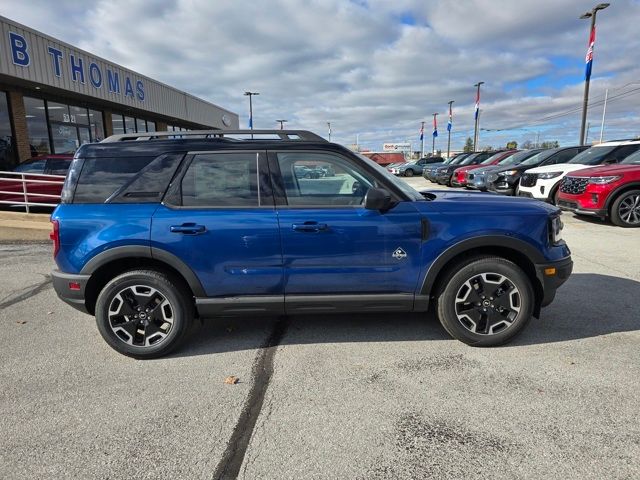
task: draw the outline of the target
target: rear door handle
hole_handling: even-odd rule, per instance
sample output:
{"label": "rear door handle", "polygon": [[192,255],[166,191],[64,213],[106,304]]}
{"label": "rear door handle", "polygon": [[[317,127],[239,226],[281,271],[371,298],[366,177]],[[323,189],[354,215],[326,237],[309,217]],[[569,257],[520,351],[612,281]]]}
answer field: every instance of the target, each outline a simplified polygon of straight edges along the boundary
{"label": "rear door handle", "polygon": [[311,221],[309,221],[302,224],[293,224],[291,228],[295,231],[316,233],[328,229],[328,225],[323,223],[319,223]]}
{"label": "rear door handle", "polygon": [[196,235],[201,234],[206,232],[206,227],[203,225],[198,225],[194,223],[185,223],[181,225],[174,225],[170,226],[170,231],[173,233],[180,233],[190,235]]}

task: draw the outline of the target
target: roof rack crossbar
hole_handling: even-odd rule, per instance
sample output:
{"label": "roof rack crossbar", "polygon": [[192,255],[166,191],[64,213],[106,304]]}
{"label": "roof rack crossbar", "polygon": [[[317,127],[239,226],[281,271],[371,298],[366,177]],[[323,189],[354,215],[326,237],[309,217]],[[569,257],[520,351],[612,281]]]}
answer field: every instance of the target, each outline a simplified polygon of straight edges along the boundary
{"label": "roof rack crossbar", "polygon": [[251,135],[252,140],[254,136],[275,135],[282,141],[318,141],[327,142],[324,138],[314,133],[304,130],[213,130],[169,131],[163,131],[122,134],[112,135],[104,139],[101,143],[110,143],[124,141],[149,140],[155,138],[176,137],[205,136],[205,138],[222,138],[235,135]]}

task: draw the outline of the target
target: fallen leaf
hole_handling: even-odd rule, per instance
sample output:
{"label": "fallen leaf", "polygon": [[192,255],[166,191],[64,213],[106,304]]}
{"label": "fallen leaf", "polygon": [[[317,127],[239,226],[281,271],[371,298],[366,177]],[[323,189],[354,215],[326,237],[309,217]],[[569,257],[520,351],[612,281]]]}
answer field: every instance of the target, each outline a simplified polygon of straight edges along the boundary
{"label": "fallen leaf", "polygon": [[239,380],[238,377],[232,375],[225,378],[224,381],[225,384],[231,384],[229,385],[237,384]]}
{"label": "fallen leaf", "polygon": [[49,311],[48,310],[47,315],[51,315],[55,312],[52,311]]}
{"label": "fallen leaf", "polygon": [[22,320],[20,321],[16,321],[16,323],[21,324],[25,324],[28,322],[23,320]]}

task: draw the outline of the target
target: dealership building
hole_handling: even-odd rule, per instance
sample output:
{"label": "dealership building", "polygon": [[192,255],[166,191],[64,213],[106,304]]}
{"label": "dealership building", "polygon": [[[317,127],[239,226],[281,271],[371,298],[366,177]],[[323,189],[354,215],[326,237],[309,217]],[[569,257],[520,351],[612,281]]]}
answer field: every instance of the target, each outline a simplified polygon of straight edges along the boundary
{"label": "dealership building", "polygon": [[120,66],[0,16],[0,170],[10,169],[18,163],[40,155],[53,154],[72,154],[81,144],[99,141],[113,134],[140,132],[238,128],[239,119],[237,114]]}

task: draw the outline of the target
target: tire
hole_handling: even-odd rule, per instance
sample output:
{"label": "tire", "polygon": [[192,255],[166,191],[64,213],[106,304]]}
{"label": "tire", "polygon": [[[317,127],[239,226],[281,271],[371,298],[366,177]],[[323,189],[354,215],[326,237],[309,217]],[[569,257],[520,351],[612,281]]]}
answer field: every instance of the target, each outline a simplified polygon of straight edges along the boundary
{"label": "tire", "polygon": [[555,188],[550,194],[549,198],[550,198],[552,204],[557,206],[560,188],[560,187],[559,183]]}
{"label": "tire", "polygon": [[[124,355],[140,359],[156,358],[167,354],[179,346],[184,340],[194,319],[194,306],[187,288],[179,281],[163,273],[152,270],[134,270],[122,274],[109,281],[99,294],[96,304],[96,321],[99,332],[107,343],[115,350]],[[129,320],[132,315],[137,318]]]}
{"label": "tire", "polygon": [[[445,330],[454,338],[472,346],[488,347],[501,345],[509,341],[521,331],[529,322],[533,313],[535,298],[531,281],[523,271],[514,263],[501,257],[493,256],[481,256],[464,260],[449,269],[442,281],[437,301],[437,315]],[[508,291],[503,290],[506,285]]]}
{"label": "tire", "polygon": [[628,228],[640,227],[640,190],[631,190],[623,193],[616,198],[612,205],[610,215],[611,220],[615,225]]}
{"label": "tire", "polygon": [[404,176],[407,177],[412,177],[414,175],[414,171],[411,169],[407,169],[406,171],[405,169]]}

